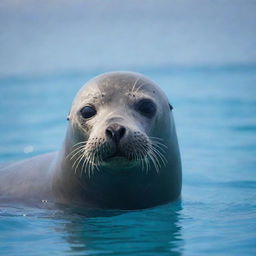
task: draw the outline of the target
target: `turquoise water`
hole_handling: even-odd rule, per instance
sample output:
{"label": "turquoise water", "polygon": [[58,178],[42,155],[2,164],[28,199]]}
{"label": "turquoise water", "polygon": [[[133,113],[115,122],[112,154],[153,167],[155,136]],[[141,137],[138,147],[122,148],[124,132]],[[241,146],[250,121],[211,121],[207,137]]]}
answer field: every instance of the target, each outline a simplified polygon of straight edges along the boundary
{"label": "turquoise water", "polygon": [[[155,70],[139,70],[161,85],[173,105],[183,164],[183,187],[182,200],[153,208],[136,211],[101,211],[89,210],[78,213],[70,209],[51,210],[31,208],[20,205],[0,205],[0,255],[215,255],[256,255],[256,67],[231,67],[229,68],[177,69],[167,68]],[[62,74],[53,74],[38,76],[27,76],[0,78],[0,161],[4,162],[18,160],[58,149],[61,145],[66,129],[66,117],[73,97],[82,84],[97,73],[67,72]]]}

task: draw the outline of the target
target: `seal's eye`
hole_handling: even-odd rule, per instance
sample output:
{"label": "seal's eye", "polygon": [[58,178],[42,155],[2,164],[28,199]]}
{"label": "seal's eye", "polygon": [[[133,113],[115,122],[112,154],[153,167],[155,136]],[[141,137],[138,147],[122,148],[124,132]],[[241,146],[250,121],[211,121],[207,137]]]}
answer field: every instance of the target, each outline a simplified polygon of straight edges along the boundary
{"label": "seal's eye", "polygon": [[144,99],[140,100],[140,101],[136,103],[136,107],[137,111],[138,111],[143,115],[147,116],[148,117],[153,117],[156,111],[156,106],[154,102],[152,100],[148,99]]}
{"label": "seal's eye", "polygon": [[97,114],[95,113],[97,113],[95,108],[92,106],[87,106],[83,107],[80,111],[80,112],[82,116],[82,117],[88,119],[86,118],[91,118],[93,116]]}

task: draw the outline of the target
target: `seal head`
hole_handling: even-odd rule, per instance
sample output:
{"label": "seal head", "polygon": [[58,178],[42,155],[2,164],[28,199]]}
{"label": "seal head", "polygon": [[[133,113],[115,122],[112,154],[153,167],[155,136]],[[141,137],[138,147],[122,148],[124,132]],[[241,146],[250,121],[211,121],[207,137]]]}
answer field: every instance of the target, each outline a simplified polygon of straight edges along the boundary
{"label": "seal head", "polygon": [[88,204],[93,207],[108,208],[133,209],[149,207],[176,199],[180,195],[181,187],[181,166],[179,150],[173,117],[167,97],[156,84],[140,74],[128,72],[111,72],[99,76],[91,80],[81,88],[74,100],[68,117],[69,123],[64,148],[60,154],[58,164],[59,168],[55,175],[53,187],[60,202],[75,202],[79,204]]}

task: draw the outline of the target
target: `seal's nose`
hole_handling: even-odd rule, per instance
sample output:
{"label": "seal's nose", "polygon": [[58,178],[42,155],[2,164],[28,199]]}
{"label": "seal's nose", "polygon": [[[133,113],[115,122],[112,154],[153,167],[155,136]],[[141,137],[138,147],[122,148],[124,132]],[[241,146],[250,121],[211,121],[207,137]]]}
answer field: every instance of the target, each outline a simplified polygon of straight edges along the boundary
{"label": "seal's nose", "polygon": [[106,136],[113,140],[116,144],[119,144],[120,141],[125,134],[126,130],[127,129],[123,126],[116,123],[112,123],[114,124],[109,125],[106,130]]}

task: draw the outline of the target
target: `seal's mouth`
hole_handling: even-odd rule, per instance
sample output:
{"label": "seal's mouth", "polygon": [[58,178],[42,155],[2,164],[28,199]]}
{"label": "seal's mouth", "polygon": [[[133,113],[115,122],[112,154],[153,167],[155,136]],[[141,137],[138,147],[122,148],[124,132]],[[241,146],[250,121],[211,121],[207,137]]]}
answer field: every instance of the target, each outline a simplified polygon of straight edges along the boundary
{"label": "seal's mouth", "polygon": [[125,160],[132,161],[132,159],[128,157],[122,152],[118,150],[112,154],[104,159],[105,162],[117,161],[125,159]]}
{"label": "seal's mouth", "polygon": [[102,164],[108,168],[110,170],[120,170],[120,167],[123,171],[125,169],[129,169],[133,167],[138,164],[138,161],[135,159],[128,156],[124,153],[120,151],[117,151],[112,154],[108,156],[104,159]]}

